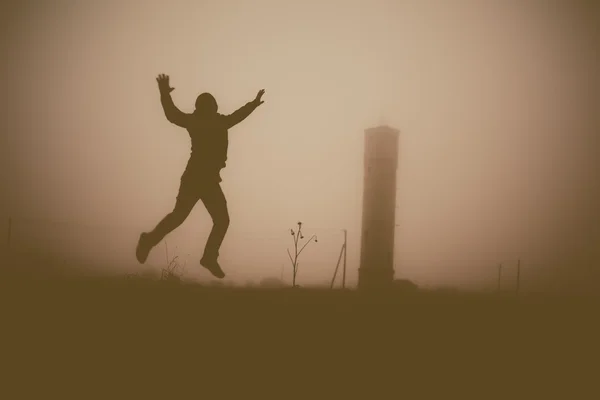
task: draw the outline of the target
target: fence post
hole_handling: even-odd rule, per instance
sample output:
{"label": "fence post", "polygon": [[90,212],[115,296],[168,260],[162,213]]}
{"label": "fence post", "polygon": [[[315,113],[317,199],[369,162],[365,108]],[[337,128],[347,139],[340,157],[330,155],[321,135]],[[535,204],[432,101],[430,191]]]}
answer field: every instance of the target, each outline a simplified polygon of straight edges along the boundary
{"label": "fence post", "polygon": [[11,245],[12,226],[12,219],[10,216],[8,219],[8,223],[7,242],[7,248],[10,249]]}
{"label": "fence post", "polygon": [[502,266],[501,262],[498,266],[498,270],[497,285],[497,292],[499,293],[501,289],[501,284],[502,270]]}
{"label": "fence post", "polygon": [[520,277],[521,265],[521,261],[519,258],[517,268],[516,291],[517,296],[518,295],[520,290]]}

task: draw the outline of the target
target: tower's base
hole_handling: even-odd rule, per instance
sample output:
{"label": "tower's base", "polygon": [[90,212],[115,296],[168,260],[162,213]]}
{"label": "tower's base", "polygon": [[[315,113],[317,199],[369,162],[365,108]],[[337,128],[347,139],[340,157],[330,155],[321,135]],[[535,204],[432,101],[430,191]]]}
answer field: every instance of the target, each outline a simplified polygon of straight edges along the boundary
{"label": "tower's base", "polygon": [[377,289],[388,288],[392,287],[394,278],[394,270],[391,268],[369,268],[361,267],[359,270],[358,289]]}

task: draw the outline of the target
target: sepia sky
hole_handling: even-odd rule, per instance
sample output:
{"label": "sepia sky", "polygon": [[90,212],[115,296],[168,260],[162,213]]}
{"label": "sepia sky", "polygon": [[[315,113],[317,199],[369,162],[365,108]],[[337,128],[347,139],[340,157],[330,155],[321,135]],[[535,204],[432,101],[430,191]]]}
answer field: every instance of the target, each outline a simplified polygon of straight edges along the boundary
{"label": "sepia sky", "polygon": [[[597,1],[356,0],[66,1],[25,1],[3,6],[3,74],[0,217],[14,219],[14,246],[52,244],[95,260],[136,268],[134,249],[140,231],[151,229],[172,208],[191,147],[188,133],[165,120],[155,79],[160,72],[170,75],[175,105],[190,113],[197,94],[210,91],[217,99],[220,113],[229,113],[252,99],[264,87],[264,104],[231,131],[228,161],[222,175],[232,222],[221,252],[223,268],[233,282],[258,281],[265,277],[291,274],[285,247],[292,244],[289,229],[302,220],[306,236],[317,234],[320,242],[309,245],[300,259],[299,283],[329,282],[343,241],[342,229],[348,229],[348,280],[352,285],[357,279],[361,223],[364,129],[384,123],[401,130],[396,243],[396,275],[424,285],[477,285],[495,283],[497,263],[504,262],[510,275],[519,256],[523,261],[523,283],[528,284],[561,271],[579,282],[588,280],[600,263],[599,205],[599,86],[600,56]],[[207,278],[197,264],[210,228],[210,218],[200,203],[183,225],[166,239],[172,251],[186,259],[189,276]],[[163,245],[149,256],[149,265],[164,266],[165,257]]]}

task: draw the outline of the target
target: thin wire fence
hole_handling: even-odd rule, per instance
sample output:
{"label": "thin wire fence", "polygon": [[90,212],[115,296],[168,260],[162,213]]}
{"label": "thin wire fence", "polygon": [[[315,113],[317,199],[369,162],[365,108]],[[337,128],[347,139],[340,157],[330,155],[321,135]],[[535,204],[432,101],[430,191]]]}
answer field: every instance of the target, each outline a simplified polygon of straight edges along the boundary
{"label": "thin wire fence", "polygon": [[[141,230],[139,226],[124,223],[96,224],[46,218],[6,218],[5,223],[5,237],[3,249],[19,259],[36,263],[70,265],[85,265],[110,271],[138,271],[146,269],[162,269],[176,256],[191,274],[199,273],[198,263],[211,226],[198,227],[190,225],[182,226],[172,233],[152,251],[146,264],[140,266],[135,258],[135,248]],[[285,281],[292,274],[286,250],[293,245],[289,230],[283,227],[275,231],[255,231],[231,226],[221,249],[221,259],[228,268],[229,275],[242,280],[256,280],[256,277],[283,277]],[[335,266],[335,259],[343,242],[343,229],[320,227],[312,229],[305,229],[318,236],[320,243],[311,243],[303,253],[299,275],[313,281],[324,282],[328,280]]]}

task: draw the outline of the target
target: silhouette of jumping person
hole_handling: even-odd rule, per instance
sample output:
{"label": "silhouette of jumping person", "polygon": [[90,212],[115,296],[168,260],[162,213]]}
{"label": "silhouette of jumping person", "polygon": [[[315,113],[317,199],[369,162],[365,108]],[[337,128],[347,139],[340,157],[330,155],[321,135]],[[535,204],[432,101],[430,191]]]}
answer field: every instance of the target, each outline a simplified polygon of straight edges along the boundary
{"label": "silhouette of jumping person", "polygon": [[174,124],[187,130],[191,138],[191,155],[181,179],[180,186],[173,211],[163,218],[151,232],[144,232],[140,235],[136,251],[136,257],[141,264],[145,262],[152,248],[162,241],[164,237],[183,223],[197,202],[201,199],[213,221],[213,226],[207,241],[200,264],[211,272],[215,277],[224,278],[225,275],[218,262],[219,250],[230,223],[227,206],[227,202],[220,185],[221,180],[220,171],[226,164],[228,144],[228,129],[241,122],[263,103],[261,99],[265,91],[260,90],[253,101],[249,102],[230,115],[219,114],[216,99],[209,93],[202,93],[196,99],[194,112],[190,114],[182,112],[175,106],[171,97],[172,88],[169,83],[169,76],[161,73],[157,78],[161,102],[167,120]]}

